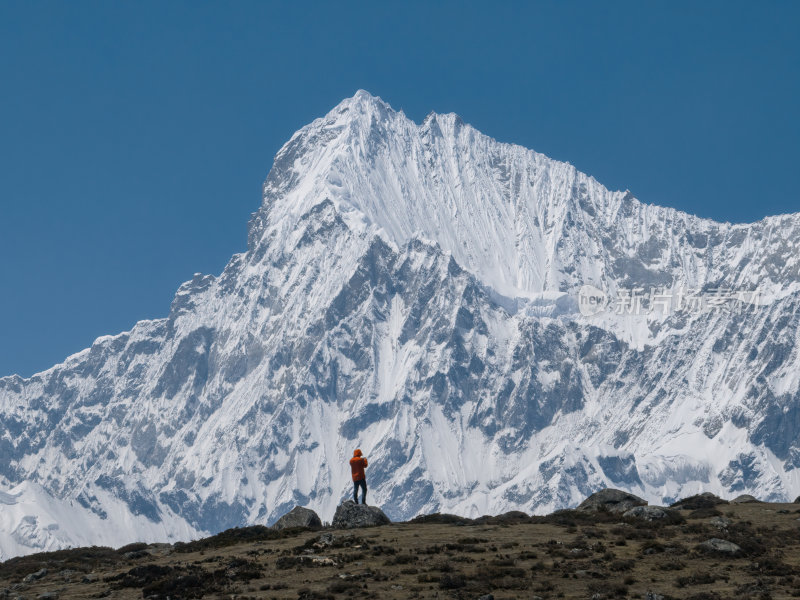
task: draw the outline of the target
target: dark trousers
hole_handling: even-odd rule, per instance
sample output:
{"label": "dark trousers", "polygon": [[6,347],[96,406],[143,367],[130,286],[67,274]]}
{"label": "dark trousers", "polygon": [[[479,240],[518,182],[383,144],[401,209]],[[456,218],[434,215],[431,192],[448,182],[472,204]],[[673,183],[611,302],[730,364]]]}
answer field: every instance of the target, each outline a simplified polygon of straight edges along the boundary
{"label": "dark trousers", "polygon": [[354,481],[354,501],[357,505],[358,501],[358,490],[360,486],[363,490],[362,495],[362,499],[361,503],[366,504],[367,487],[365,478],[361,480]]}

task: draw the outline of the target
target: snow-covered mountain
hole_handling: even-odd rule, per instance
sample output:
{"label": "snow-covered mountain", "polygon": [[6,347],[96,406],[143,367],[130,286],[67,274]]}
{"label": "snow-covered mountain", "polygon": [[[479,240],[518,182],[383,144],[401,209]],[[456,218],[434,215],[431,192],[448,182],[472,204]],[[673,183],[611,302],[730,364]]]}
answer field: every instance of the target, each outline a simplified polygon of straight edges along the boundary
{"label": "snow-covered mountain", "polygon": [[[13,375],[0,381],[0,557],[76,544],[183,539],[237,525],[270,522],[297,503],[314,508],[327,520],[351,488],[347,460],[357,446],[369,457],[370,499],[396,520],[438,510],[471,516],[517,509],[538,513],[575,504],[601,486],[615,486],[660,503],[700,491],[784,499],[800,494],[800,213],[742,225],[720,223],[640,202],[627,192],[612,192],[566,163],[486,137],[454,115],[431,114],[419,125],[362,90],[295,134],[279,152],[263,188],[263,203],[250,222],[247,251],[233,257],[219,277],[198,274],[179,288],[167,318],[137,323],[130,332],[99,338],[90,348],[27,380]],[[608,296],[607,308],[590,315],[579,302],[585,285]],[[643,311],[613,300],[637,297],[643,289]],[[690,298],[667,312],[659,300]],[[722,293],[746,297],[738,306],[725,301]]]}

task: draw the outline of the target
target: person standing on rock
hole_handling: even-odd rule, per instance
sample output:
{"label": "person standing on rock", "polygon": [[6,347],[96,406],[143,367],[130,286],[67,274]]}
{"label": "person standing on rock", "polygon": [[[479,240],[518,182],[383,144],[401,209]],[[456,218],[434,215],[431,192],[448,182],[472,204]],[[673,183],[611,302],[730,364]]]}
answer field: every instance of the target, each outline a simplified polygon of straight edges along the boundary
{"label": "person standing on rock", "polygon": [[362,499],[361,503],[365,505],[367,492],[366,478],[364,469],[368,466],[367,458],[362,456],[362,451],[359,449],[355,449],[353,458],[350,459],[350,463],[354,485],[354,502],[358,505],[358,491],[360,486],[362,489]]}

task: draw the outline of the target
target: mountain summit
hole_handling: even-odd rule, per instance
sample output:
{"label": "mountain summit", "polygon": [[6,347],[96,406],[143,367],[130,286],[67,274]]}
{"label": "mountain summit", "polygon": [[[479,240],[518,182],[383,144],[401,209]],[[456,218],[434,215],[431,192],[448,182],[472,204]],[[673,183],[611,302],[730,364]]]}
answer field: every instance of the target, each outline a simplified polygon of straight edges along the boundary
{"label": "mountain summit", "polygon": [[182,539],[239,525],[272,521],[298,503],[329,518],[351,488],[347,460],[358,446],[370,457],[370,499],[395,520],[438,510],[473,516],[510,510],[544,512],[575,504],[599,487],[618,487],[660,503],[701,491],[785,500],[800,493],[800,387],[798,374],[800,215],[774,216],[746,226],[715,222],[640,202],[627,192],[611,192],[570,165],[484,136],[454,115],[431,114],[419,125],[366,92],[361,91],[295,134],[278,153],[263,190],[263,203],[250,222],[247,251],[234,256],[218,277],[198,274],[178,289],[167,318],[137,323],[130,332],[99,338],[92,347],[29,379],[0,378],[0,550],[4,556],[65,546]]}

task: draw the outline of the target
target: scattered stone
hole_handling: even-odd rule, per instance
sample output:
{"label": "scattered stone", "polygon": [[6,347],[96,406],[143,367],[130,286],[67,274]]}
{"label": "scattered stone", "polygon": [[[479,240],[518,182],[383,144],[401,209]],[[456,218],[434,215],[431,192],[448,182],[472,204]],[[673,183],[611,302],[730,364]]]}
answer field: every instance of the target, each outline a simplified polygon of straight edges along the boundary
{"label": "scattered stone", "polygon": [[318,549],[322,549],[333,545],[334,537],[332,533],[321,534],[313,544],[313,548]]}
{"label": "scattered stone", "polygon": [[658,594],[654,592],[650,591],[645,594],[644,599],[645,600],[664,600],[665,598],[662,594]]}
{"label": "scattered stone", "polygon": [[623,513],[637,506],[642,506],[647,504],[645,500],[634,495],[617,489],[608,488],[597,492],[591,495],[578,506],[577,510],[594,512],[599,511],[606,511],[614,513]]}
{"label": "scattered stone", "polygon": [[729,502],[737,504],[752,503],[758,503],[762,502],[750,494],[744,494],[737,497]]}
{"label": "scattered stone", "polygon": [[342,528],[347,529],[352,528],[378,526],[392,523],[380,508],[362,504],[356,504],[352,500],[348,500],[337,507],[332,523],[333,528]]}
{"label": "scattered stone", "polygon": [[93,573],[90,573],[85,575],[82,579],[82,583],[92,583],[97,582],[99,578],[97,574]]}
{"label": "scattered stone", "polygon": [[493,594],[489,593],[490,594],[486,594],[479,597],[478,598],[477,600],[494,600],[494,598]]}
{"label": "scattered stone", "polygon": [[712,518],[708,520],[708,524],[719,529],[725,529],[732,523],[731,519],[721,516],[717,516]]}
{"label": "scattered stone", "polygon": [[51,591],[50,591],[39,594],[37,597],[38,600],[58,600],[59,596],[57,592]]}
{"label": "scattered stone", "polygon": [[698,548],[706,551],[723,554],[734,555],[738,554],[742,552],[742,548],[733,542],[717,538],[712,538],[699,544]]}
{"label": "scattered stone", "polygon": [[279,569],[290,569],[299,566],[331,566],[336,567],[339,563],[328,557],[312,555],[302,555],[300,556],[286,556],[278,558],[276,562],[276,567]]}
{"label": "scattered stone", "polygon": [[278,530],[295,527],[322,528],[322,522],[316,511],[299,506],[295,506],[292,510],[280,517],[272,527]]}
{"label": "scattered stone", "polygon": [[29,583],[38,580],[42,578],[48,574],[48,571],[45,567],[33,573],[31,573],[24,577],[23,580],[24,583]]}
{"label": "scattered stone", "polygon": [[149,557],[150,555],[149,551],[142,549],[144,550],[139,550],[127,552],[123,554],[124,558],[132,560],[135,559]]}
{"label": "scattered stone", "polygon": [[636,506],[628,510],[623,513],[623,517],[642,519],[646,521],[654,521],[669,518],[672,516],[673,511],[662,507],[654,506]]}

